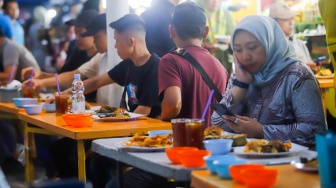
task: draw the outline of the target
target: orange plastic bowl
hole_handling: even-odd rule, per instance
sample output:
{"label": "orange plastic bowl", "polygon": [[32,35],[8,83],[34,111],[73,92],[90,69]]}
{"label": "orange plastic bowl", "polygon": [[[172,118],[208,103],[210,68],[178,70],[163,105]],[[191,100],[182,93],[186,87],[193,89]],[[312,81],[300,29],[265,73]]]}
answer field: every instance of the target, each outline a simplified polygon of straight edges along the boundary
{"label": "orange plastic bowl", "polygon": [[229,166],[229,172],[231,176],[236,182],[240,183],[244,183],[241,172],[244,170],[253,169],[263,169],[265,166],[262,164],[236,164],[238,165],[233,165]]}
{"label": "orange plastic bowl", "polygon": [[177,164],[181,164],[180,157],[180,152],[185,151],[195,151],[199,149],[195,147],[171,147],[173,148],[168,148],[164,151],[166,151],[166,154],[168,158],[172,163]]}
{"label": "orange plastic bowl", "polygon": [[242,170],[241,174],[244,182],[247,187],[252,188],[268,188],[274,185],[277,179],[278,173],[279,172],[275,169],[272,169],[265,168],[261,169],[248,169]]}
{"label": "orange plastic bowl", "polygon": [[66,114],[62,116],[63,119],[68,126],[79,127],[86,127],[90,126],[92,122],[91,119],[91,115],[90,113],[87,113],[83,114]]}
{"label": "orange plastic bowl", "polygon": [[202,158],[205,156],[211,155],[211,152],[207,150],[197,150],[193,151],[181,151],[179,157],[180,155],[180,160],[183,166],[186,167],[194,168],[201,167],[205,166],[205,160]]}

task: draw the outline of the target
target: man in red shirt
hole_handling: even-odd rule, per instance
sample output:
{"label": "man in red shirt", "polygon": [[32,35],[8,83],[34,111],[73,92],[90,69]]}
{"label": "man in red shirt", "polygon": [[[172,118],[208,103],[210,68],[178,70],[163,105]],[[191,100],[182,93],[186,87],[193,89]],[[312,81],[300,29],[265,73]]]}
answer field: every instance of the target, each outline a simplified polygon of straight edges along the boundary
{"label": "man in red shirt", "polygon": [[[186,59],[176,54],[168,53],[161,60],[159,64],[159,70],[158,74],[159,78],[159,93],[162,100],[162,109],[161,120],[170,120],[174,118],[201,118],[204,109],[211,91],[209,87],[203,79],[201,75],[193,65],[189,63]],[[196,59],[206,72],[222,94],[224,94],[228,78],[228,73],[218,60],[214,57],[205,49],[201,47],[203,39],[208,35],[209,28],[206,24],[206,18],[204,10],[194,2],[187,2],[177,6],[174,12],[169,29],[170,34],[177,47],[185,49],[192,56]],[[205,126],[211,125],[210,124],[211,109],[208,109],[205,118]],[[213,98],[213,102],[219,102]]]}

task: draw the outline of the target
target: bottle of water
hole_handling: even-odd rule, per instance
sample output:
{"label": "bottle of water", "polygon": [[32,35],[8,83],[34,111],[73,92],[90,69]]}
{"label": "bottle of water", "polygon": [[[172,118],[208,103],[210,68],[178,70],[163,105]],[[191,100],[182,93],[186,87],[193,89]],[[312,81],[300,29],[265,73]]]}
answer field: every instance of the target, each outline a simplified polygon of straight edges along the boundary
{"label": "bottle of water", "polygon": [[80,74],[74,74],[74,80],[72,83],[72,94],[73,92],[72,99],[72,112],[76,114],[81,113],[85,113],[85,98],[83,94],[84,92],[84,85],[80,78]]}

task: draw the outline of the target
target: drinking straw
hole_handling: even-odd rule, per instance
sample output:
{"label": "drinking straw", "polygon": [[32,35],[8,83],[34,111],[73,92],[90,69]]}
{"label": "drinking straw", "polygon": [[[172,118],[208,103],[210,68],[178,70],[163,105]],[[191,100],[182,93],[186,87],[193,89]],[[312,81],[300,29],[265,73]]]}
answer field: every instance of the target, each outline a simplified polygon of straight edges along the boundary
{"label": "drinking straw", "polygon": [[205,116],[210,104],[212,98],[214,93],[214,89],[213,91],[212,89],[208,99],[207,103],[203,112],[201,119],[204,120]]}
{"label": "drinking straw", "polygon": [[14,75],[14,72],[16,64],[14,64],[13,63],[12,68],[10,75],[9,84],[12,80]]}
{"label": "drinking straw", "polygon": [[29,86],[32,87],[32,81],[34,74],[34,68],[32,68],[32,73],[31,71],[30,79]]}
{"label": "drinking straw", "polygon": [[60,88],[59,84],[58,75],[56,74],[55,73],[56,83],[58,91],[58,95],[60,96]]}

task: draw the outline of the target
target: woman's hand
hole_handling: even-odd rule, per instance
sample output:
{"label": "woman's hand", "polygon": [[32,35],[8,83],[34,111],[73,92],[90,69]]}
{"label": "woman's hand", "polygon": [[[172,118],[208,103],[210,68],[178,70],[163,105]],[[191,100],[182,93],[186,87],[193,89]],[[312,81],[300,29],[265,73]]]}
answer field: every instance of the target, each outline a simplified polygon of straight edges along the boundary
{"label": "woman's hand", "polygon": [[254,79],[253,74],[244,69],[239,62],[237,57],[236,57],[235,53],[233,53],[235,69],[235,74],[238,81],[243,82],[247,84],[251,84],[252,83]]}
{"label": "woman's hand", "polygon": [[252,118],[236,115],[238,116],[230,116],[226,115],[224,116],[223,117],[224,121],[235,133],[242,134],[242,133],[247,134],[248,137],[251,138],[263,138],[263,128],[261,124],[256,120]]}

